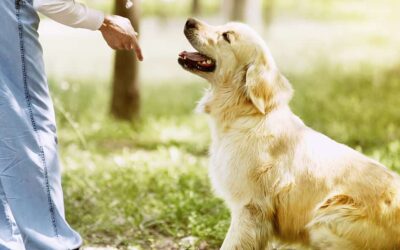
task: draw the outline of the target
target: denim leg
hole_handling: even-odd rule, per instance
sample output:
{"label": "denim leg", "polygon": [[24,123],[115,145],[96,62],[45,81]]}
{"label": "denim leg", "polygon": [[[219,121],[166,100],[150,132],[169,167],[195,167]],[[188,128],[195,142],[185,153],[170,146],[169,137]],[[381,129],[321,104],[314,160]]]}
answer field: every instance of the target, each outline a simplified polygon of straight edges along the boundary
{"label": "denim leg", "polygon": [[31,0],[0,0],[0,21],[3,31],[6,36],[0,35],[0,185],[0,197],[4,209],[0,208],[0,221],[9,222],[0,224],[0,249],[2,249],[2,241],[9,239],[22,239],[24,246],[27,250],[58,250],[78,248],[82,243],[80,236],[69,226],[65,219],[63,197],[57,148],[56,130],[53,106],[50,96],[44,71],[41,46],[38,41],[37,31],[39,19],[31,4]]}
{"label": "denim leg", "polygon": [[1,180],[0,183],[0,239],[0,250],[25,250],[24,244],[20,233],[17,225],[13,216],[6,197],[2,187]]}

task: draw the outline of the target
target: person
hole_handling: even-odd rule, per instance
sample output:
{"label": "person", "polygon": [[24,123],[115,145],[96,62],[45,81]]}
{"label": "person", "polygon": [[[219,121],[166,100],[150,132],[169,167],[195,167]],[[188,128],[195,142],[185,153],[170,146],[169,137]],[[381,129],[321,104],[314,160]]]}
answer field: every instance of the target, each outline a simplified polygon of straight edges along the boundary
{"label": "person", "polygon": [[78,249],[82,244],[82,240],[79,234],[72,229],[65,219],[57,145],[56,127],[53,107],[49,92],[45,74],[41,48],[38,38],[39,12],[58,22],[74,27],[100,31],[108,45],[114,49],[135,50],[138,60],[143,60],[142,53],[134,30],[129,20],[118,16],[106,16],[100,12],[89,8],[72,0],[0,0],[0,21],[1,25],[0,38],[0,249],[23,250],[51,250]]}

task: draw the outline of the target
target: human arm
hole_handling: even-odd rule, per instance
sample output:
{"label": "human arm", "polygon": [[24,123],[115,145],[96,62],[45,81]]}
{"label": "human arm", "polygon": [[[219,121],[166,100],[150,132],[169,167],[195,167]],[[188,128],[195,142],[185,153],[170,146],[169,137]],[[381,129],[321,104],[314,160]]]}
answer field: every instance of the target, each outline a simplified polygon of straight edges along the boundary
{"label": "human arm", "polygon": [[141,49],[136,36],[137,34],[134,30],[130,21],[126,18],[118,16],[105,16],[102,12],[89,8],[83,4],[76,2],[73,0],[34,0],[33,5],[36,10],[46,16],[60,23],[77,28],[83,28],[93,30],[100,30],[104,38],[109,46],[114,49],[121,49],[130,50],[134,49],[139,60],[143,60]]}
{"label": "human arm", "polygon": [[104,14],[100,11],[95,10],[89,8],[83,4],[76,2],[73,0],[34,0],[33,5],[36,10],[46,16],[58,22],[72,27],[79,28],[83,28],[93,30],[98,30],[101,26],[105,18]]}

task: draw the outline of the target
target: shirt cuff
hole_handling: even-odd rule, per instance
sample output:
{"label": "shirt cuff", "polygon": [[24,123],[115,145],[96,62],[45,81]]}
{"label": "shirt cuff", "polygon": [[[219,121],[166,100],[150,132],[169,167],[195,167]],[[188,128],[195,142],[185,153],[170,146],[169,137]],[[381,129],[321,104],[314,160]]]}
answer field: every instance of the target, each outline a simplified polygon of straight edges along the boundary
{"label": "shirt cuff", "polygon": [[104,21],[105,16],[103,12],[92,9],[87,9],[87,13],[86,22],[82,24],[82,28],[86,28],[92,30],[99,30]]}

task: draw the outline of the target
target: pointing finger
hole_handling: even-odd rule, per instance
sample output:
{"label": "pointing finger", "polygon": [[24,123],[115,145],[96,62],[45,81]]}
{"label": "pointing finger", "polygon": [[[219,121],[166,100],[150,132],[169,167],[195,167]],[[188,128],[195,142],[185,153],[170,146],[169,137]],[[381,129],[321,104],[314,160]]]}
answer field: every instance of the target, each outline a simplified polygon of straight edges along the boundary
{"label": "pointing finger", "polygon": [[132,42],[133,48],[135,51],[137,57],[139,61],[143,61],[143,58],[142,51],[139,44],[137,39],[136,36],[132,36]]}

